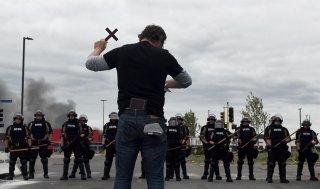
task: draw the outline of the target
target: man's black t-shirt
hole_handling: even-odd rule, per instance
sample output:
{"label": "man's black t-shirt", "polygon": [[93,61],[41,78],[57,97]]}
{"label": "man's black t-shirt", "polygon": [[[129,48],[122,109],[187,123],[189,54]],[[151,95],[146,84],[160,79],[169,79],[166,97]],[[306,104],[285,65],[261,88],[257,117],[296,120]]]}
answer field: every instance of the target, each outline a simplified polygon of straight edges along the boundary
{"label": "man's black t-shirt", "polygon": [[119,114],[121,114],[129,105],[131,98],[140,98],[148,100],[146,109],[148,113],[157,115],[163,117],[164,95],[164,86],[167,75],[174,77],[178,75],[183,70],[174,57],[165,49],[154,47],[147,41],[142,41],[135,44],[126,45],[112,50],[103,55],[110,68],[111,69],[116,67],[118,76],[118,102]]}

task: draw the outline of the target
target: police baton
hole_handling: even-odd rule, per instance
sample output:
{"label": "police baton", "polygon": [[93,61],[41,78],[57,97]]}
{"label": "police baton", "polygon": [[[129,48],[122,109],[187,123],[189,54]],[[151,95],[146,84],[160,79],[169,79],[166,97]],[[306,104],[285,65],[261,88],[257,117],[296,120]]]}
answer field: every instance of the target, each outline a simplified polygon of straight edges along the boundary
{"label": "police baton", "polygon": [[29,148],[25,148],[12,150],[8,150],[11,152],[19,152],[33,150],[37,150],[40,148],[38,147],[33,147]]}
{"label": "police baton", "polygon": [[255,140],[258,136],[264,132],[265,131],[261,131],[258,135],[256,135],[249,141],[239,148],[241,148],[241,149],[246,147],[250,142]]}
{"label": "police baton", "polygon": [[208,149],[208,151],[212,150],[216,145],[220,144],[229,138],[233,136],[241,130],[239,128],[238,130],[233,133],[234,134],[229,135],[223,139],[218,142],[219,143],[213,144],[213,146]]}
{"label": "police baton", "polygon": [[116,142],[116,140],[114,140],[109,143],[100,151],[98,152],[100,153],[110,146]]}
{"label": "police baton", "polygon": [[[307,149],[311,144],[312,146],[312,141],[315,139],[312,139],[303,149],[301,152],[305,152],[303,151],[307,150]],[[316,138],[319,134],[318,132],[316,135]]]}
{"label": "police baton", "polygon": [[286,141],[288,139],[293,135],[300,131],[302,129],[300,128],[288,136],[286,137],[271,148],[267,151],[271,151],[272,148],[276,148],[277,147],[282,143]]}
{"label": "police baton", "polygon": [[181,146],[170,148],[166,150],[169,151],[181,148],[189,146],[187,145],[181,145]]}

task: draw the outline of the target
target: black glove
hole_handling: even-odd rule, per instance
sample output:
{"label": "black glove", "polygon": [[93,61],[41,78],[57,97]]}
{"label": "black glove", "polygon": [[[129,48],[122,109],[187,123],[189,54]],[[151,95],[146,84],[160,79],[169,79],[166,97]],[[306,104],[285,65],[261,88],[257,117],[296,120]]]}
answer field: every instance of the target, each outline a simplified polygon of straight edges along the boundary
{"label": "black glove", "polygon": [[7,146],[5,149],[5,153],[9,153],[10,151],[10,150]]}
{"label": "black glove", "polygon": [[266,148],[266,150],[271,150],[275,147],[272,145],[267,145]]}
{"label": "black glove", "polygon": [[102,147],[104,149],[106,149],[106,144],[103,144]]}

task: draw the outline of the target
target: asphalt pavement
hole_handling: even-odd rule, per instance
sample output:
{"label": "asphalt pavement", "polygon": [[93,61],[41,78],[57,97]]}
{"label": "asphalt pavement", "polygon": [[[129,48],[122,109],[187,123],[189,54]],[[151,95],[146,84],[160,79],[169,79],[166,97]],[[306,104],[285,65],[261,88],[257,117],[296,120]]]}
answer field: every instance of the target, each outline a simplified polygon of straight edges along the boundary
{"label": "asphalt pavement", "polygon": [[[215,180],[211,183],[200,179],[203,171],[203,163],[191,163],[189,162],[187,166],[190,179],[179,182],[174,180],[165,182],[165,188],[170,189],[217,189],[224,189],[228,188],[239,189],[269,189],[273,188],[282,189],[314,189],[319,188],[320,182],[313,182],[309,181],[309,174],[306,164],[305,166],[301,182],[295,181],[296,169],[296,165],[287,165],[287,177],[291,182],[288,184],[283,184],[279,182],[278,167],[275,168],[274,183],[270,184],[265,182],[266,174],[266,165],[263,163],[256,163],[254,172],[257,179],[256,181],[248,181],[248,168],[245,164],[243,168],[243,177],[241,181],[235,181],[229,184],[225,180],[223,165],[220,165],[220,172],[223,180],[219,181]],[[21,174],[16,176],[13,181],[0,180],[0,189],[44,189],[48,188],[53,189],[60,189],[64,188],[73,189],[96,189],[101,188],[108,189],[112,189],[115,175],[115,169],[113,165],[110,175],[112,177],[106,181],[102,181],[101,178],[103,174],[104,158],[102,155],[96,155],[91,162],[92,178],[84,181],[80,179],[80,174],[74,179],[70,179],[67,181],[61,181],[58,179],[62,176],[63,156],[55,154],[49,159],[49,173],[50,179],[44,179],[43,176],[41,163],[38,158],[36,165],[35,179],[23,181]],[[136,165],[132,186],[133,189],[142,189],[147,188],[145,179],[138,179],[141,173],[140,160],[139,156]],[[236,175],[236,164],[232,164],[231,167],[232,178],[235,179]],[[316,170],[317,176],[320,170],[317,166]],[[73,160],[70,164],[70,170],[72,169]]]}

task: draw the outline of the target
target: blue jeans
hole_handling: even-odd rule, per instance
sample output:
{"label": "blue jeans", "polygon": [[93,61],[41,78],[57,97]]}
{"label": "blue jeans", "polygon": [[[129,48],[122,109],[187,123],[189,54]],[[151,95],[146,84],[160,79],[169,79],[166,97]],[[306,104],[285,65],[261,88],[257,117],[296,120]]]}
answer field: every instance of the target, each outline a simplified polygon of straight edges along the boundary
{"label": "blue jeans", "polygon": [[165,121],[163,118],[153,118],[144,111],[127,110],[121,114],[119,119],[116,137],[116,176],[114,184],[114,189],[131,189],[131,185],[136,159],[140,149],[143,160],[148,189],[164,189],[164,178],[163,174],[164,168],[164,163],[166,152],[166,147],[167,141],[165,132],[161,136],[153,135],[147,135],[143,133],[144,126],[149,123],[159,123],[163,130],[165,131]]}

